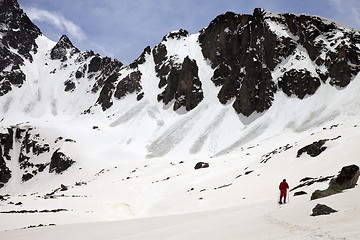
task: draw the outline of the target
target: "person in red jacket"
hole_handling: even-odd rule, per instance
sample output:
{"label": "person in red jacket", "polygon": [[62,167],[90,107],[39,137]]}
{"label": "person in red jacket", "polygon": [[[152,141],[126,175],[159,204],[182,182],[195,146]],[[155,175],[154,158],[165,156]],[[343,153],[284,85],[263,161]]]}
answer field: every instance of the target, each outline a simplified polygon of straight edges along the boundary
{"label": "person in red jacket", "polygon": [[[289,186],[287,182],[286,183],[286,179],[282,179],[284,180],[280,183],[279,188],[280,192],[280,196],[279,203],[281,204],[286,202],[287,190],[288,188],[289,190]],[[282,203],[282,198],[284,198],[284,200]]]}

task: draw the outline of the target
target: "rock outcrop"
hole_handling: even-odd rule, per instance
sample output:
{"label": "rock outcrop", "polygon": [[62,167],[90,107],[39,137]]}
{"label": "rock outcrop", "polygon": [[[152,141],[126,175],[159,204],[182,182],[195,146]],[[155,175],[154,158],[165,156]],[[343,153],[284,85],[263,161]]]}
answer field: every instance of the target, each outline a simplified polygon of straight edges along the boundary
{"label": "rock outcrop", "polygon": [[9,128],[7,133],[0,133],[0,188],[1,188],[8,182],[11,177],[11,171],[8,167],[6,162],[10,160],[11,160],[10,153],[10,151],[13,147],[13,130]]}
{"label": "rock outcrop", "polygon": [[317,190],[312,194],[311,199],[312,200],[329,196],[335,194],[340,193],[344,190],[347,189],[354,188],[358,180],[360,172],[359,169],[360,168],[356,165],[350,165],[342,168],[340,173],[337,177],[332,179],[329,184],[329,187],[325,190]]}
{"label": "rock outcrop", "polygon": [[312,212],[311,216],[326,215],[337,212],[337,211],[331,208],[326,205],[322,204],[317,204],[313,210],[312,208]]}
{"label": "rock outcrop", "polygon": [[67,60],[68,59],[67,55],[71,56],[75,54],[80,52],[77,48],[73,46],[72,42],[70,40],[66,35],[62,35],[58,42],[57,43],[52,49],[50,53],[50,56],[52,60],[54,60],[58,59],[62,61],[63,62]]}
{"label": "rock outcrop", "polygon": [[[293,95],[301,99],[308,95],[313,95],[322,82],[341,87],[347,86],[360,70],[360,51],[358,47],[360,36],[357,31],[344,31],[334,23],[314,16],[287,14],[272,14],[260,9],[255,9],[253,15],[241,15],[229,12],[219,16],[212,21],[208,27],[201,31],[199,39],[204,57],[210,60],[214,71],[212,80],[216,85],[221,87],[218,97],[223,105],[235,97],[233,105],[237,112],[247,116],[255,112],[263,112],[271,107],[275,91],[281,90],[289,96]],[[312,62],[316,70],[311,72],[307,69],[298,69],[295,65],[302,62]],[[271,74],[284,59],[290,60],[289,66],[284,66],[275,74]],[[279,26],[288,33],[281,33],[275,26]],[[336,34],[339,32],[343,33],[339,38]]]}
{"label": "rock outcrop", "polygon": [[179,68],[172,67],[167,76],[165,85],[166,85],[165,89],[162,93],[158,95],[158,101],[162,101],[166,104],[173,100],[175,100],[173,107],[174,110],[176,110],[183,106],[188,111],[189,111],[196,107],[203,98],[202,85],[198,75],[198,68],[195,60],[192,60],[187,56]]}
{"label": "rock outcrop", "polygon": [[[28,59],[31,63],[33,60],[31,53],[36,53],[38,47],[34,40],[42,33],[37,26],[34,25],[20,7],[16,0],[4,0],[0,2],[0,76],[0,96],[4,95],[13,89],[13,87],[21,87],[26,79],[25,75],[19,67],[24,64],[24,59]],[[18,54],[14,53],[11,49],[17,50]]]}
{"label": "rock outcrop", "polygon": [[196,170],[202,168],[208,168],[209,166],[209,164],[205,162],[199,162],[195,165],[194,169]]}
{"label": "rock outcrop", "polygon": [[158,85],[159,89],[165,87],[164,91],[158,95],[157,100],[161,101],[165,104],[169,104],[173,99],[174,101],[173,110],[177,110],[182,107],[189,111],[195,108],[204,98],[203,94],[202,85],[198,73],[198,67],[195,59],[190,59],[188,55],[180,64],[177,60],[177,56],[169,56],[167,52],[166,46],[163,42],[180,39],[188,36],[188,31],[180,29],[179,31],[170,33],[164,37],[162,42],[154,48],[152,52],[155,65],[155,72],[160,80]]}
{"label": "rock outcrop", "polygon": [[327,140],[323,139],[312,143],[298,150],[297,155],[296,157],[298,158],[304,153],[306,153],[312,157],[315,157],[319,155],[324,151],[326,150],[326,147],[322,146],[326,143]]}
{"label": "rock outcrop", "polygon": [[49,173],[54,172],[59,174],[63,172],[73,165],[76,162],[71,159],[71,158],[67,156],[63,153],[59,151],[59,149],[53,153],[50,164]]}

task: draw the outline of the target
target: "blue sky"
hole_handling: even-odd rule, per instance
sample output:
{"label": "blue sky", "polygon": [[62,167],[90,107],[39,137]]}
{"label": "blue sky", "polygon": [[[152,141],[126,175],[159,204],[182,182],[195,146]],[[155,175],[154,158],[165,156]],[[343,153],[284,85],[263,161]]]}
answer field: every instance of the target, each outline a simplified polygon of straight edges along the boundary
{"label": "blue sky", "polygon": [[281,13],[288,12],[300,14],[318,15],[355,28],[360,30],[360,0],[243,0],[63,0],[59,1],[53,0],[18,0],[19,4],[47,38],[57,42],[62,34],[66,34],[77,48],[81,50],[92,50],[101,55],[115,58],[126,64],[130,63],[139,56],[145,47],[149,45],[153,47],[159,43],[164,35],[171,31],[182,28],[187,30],[191,33],[195,33],[205,27],[218,15],[230,11],[241,14],[252,13],[254,8],[260,7],[268,11]]}

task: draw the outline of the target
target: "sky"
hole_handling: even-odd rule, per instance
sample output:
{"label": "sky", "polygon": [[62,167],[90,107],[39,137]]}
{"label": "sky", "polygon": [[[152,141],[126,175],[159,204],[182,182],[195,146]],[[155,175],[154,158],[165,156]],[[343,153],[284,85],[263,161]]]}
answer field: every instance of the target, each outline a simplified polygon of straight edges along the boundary
{"label": "sky", "polygon": [[255,8],[259,7],[271,12],[280,13],[285,13],[305,14],[321,16],[360,30],[360,0],[354,0],[242,0],[130,0],[64,0],[60,1],[50,0],[18,0],[20,5],[31,19],[41,30],[44,35],[54,41],[58,41],[62,34],[66,34],[77,48],[81,50],[92,50],[100,55],[115,58],[125,64],[129,64],[140,55],[147,46],[153,47],[160,43],[164,35],[174,30],[185,29],[191,34],[196,33],[208,25],[215,17],[228,11],[240,14],[251,14]]}

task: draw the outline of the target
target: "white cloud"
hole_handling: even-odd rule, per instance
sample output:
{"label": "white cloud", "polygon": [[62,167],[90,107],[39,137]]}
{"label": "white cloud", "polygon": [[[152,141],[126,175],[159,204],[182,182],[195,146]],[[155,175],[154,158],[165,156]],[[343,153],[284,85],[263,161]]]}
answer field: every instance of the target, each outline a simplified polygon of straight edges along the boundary
{"label": "white cloud", "polygon": [[58,13],[36,8],[34,7],[26,8],[25,6],[24,10],[28,16],[32,21],[46,22],[52,25],[58,29],[65,32],[79,41],[82,41],[86,39],[86,35],[82,29],[71,21],[67,19],[62,15]]}

